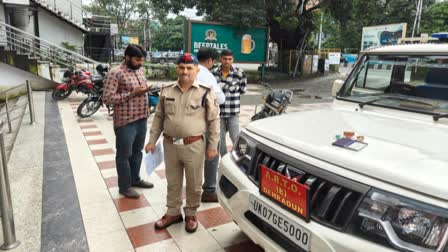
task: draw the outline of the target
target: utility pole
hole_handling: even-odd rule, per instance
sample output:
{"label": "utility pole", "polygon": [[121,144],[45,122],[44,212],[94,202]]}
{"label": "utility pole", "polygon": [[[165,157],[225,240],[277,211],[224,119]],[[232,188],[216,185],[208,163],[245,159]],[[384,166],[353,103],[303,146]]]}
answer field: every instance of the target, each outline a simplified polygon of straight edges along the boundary
{"label": "utility pole", "polygon": [[322,32],[323,18],[323,14],[324,14],[322,10],[320,10],[321,15],[320,26],[319,36],[318,49],[318,54],[320,55],[321,48],[322,38]]}
{"label": "utility pole", "polygon": [[420,5],[418,18],[417,25],[417,34],[420,34],[420,26],[422,13],[423,5],[423,0],[420,0]]}
{"label": "utility pole", "polygon": [[415,32],[417,29],[417,34],[419,34],[420,30],[420,24],[422,11],[423,5],[423,0],[418,0],[416,7],[416,14],[413,27],[412,34],[412,39],[416,33]]}
{"label": "utility pole", "polygon": [[147,49],[146,46],[146,21],[145,19],[143,33],[144,37],[143,46],[145,49],[146,50]]}

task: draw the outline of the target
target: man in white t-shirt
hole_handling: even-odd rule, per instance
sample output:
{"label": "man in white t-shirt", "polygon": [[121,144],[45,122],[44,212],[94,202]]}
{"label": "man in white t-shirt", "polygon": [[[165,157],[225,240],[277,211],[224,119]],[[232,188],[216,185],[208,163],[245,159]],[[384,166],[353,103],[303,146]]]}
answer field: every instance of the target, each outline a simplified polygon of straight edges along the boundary
{"label": "man in white t-shirt", "polygon": [[[201,83],[208,85],[214,92],[219,106],[225,102],[225,96],[221,88],[218,84],[216,79],[213,74],[209,71],[214,65],[215,61],[218,57],[218,53],[216,49],[205,47],[203,47],[198,50],[197,56],[199,63],[200,72],[199,73],[196,80]],[[202,202],[218,202],[216,191],[216,183],[217,169],[219,161],[219,154],[212,160],[205,160],[204,167],[204,178],[203,191],[201,199]]]}
{"label": "man in white t-shirt", "polygon": [[205,47],[203,47],[198,50],[197,56],[199,63],[200,72],[197,76],[196,80],[201,83],[208,85],[214,92],[216,97],[219,104],[223,104],[225,100],[225,96],[221,88],[218,84],[216,79],[213,74],[209,71],[214,65],[215,62],[219,55],[216,49]]}

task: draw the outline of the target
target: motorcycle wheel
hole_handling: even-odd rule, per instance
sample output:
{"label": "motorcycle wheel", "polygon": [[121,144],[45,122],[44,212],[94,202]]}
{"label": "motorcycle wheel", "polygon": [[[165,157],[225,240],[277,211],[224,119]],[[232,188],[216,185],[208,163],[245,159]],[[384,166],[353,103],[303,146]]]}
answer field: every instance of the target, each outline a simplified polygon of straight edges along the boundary
{"label": "motorcycle wheel", "polygon": [[70,89],[65,90],[61,89],[54,89],[52,93],[52,98],[57,101],[63,100],[69,96],[72,92],[72,90]]}
{"label": "motorcycle wheel", "polygon": [[85,100],[78,106],[77,113],[79,117],[84,118],[89,117],[98,111],[102,104],[101,100],[99,99],[93,99],[89,98]]}
{"label": "motorcycle wheel", "polygon": [[262,110],[263,111],[258,112],[258,113],[251,117],[251,121],[255,121],[261,119],[267,118],[269,116],[266,112]]}

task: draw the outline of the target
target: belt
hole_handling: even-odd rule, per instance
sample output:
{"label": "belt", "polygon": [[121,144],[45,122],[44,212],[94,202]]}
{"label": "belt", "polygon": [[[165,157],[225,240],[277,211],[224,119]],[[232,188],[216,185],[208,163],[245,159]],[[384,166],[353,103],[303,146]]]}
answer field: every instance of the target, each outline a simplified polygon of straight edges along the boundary
{"label": "belt", "polygon": [[169,135],[164,134],[165,139],[170,143],[172,144],[179,145],[188,145],[193,143],[199,140],[203,139],[203,135],[198,136],[194,136],[182,138],[178,138],[167,136]]}

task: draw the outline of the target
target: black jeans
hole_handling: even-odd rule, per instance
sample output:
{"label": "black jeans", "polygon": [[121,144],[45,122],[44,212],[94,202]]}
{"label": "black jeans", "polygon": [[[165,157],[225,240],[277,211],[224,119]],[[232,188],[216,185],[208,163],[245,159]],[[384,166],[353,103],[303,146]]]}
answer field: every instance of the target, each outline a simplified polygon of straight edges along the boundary
{"label": "black jeans", "polygon": [[116,165],[118,176],[119,192],[125,192],[134,184],[135,184],[141,180],[140,176],[139,176],[142,159],[142,151],[144,146],[147,128],[147,118],[144,118],[114,129],[116,138]]}

